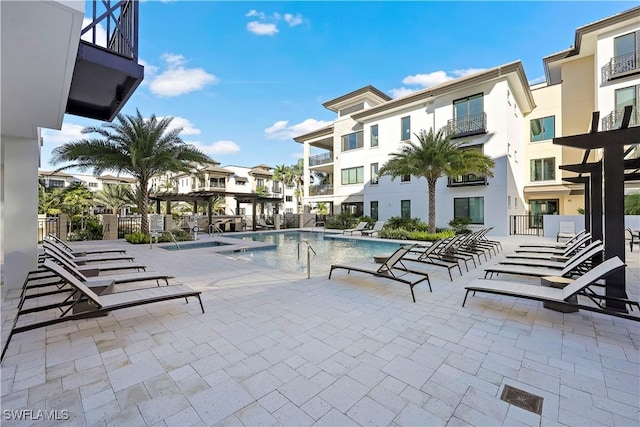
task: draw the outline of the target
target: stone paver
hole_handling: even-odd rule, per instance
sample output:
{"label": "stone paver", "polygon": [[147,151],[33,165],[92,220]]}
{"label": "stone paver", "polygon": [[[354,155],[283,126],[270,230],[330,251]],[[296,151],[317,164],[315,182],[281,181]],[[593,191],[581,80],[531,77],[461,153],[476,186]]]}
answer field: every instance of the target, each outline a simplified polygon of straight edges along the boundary
{"label": "stone paver", "polygon": [[[495,263],[521,243],[546,240],[532,236],[498,237],[506,250],[452,281],[438,269],[431,274],[433,293],[420,284],[415,290],[417,302],[412,304],[405,287],[379,278],[341,274],[328,281],[325,275],[307,280],[303,275],[281,272],[205,249],[170,252],[154,247],[129,245],[120,241],[90,243],[122,246],[139,262],[177,277],[173,280],[201,290],[206,313],[200,313],[198,305],[177,300],[114,312],[109,316],[70,322],[15,335],[2,365],[2,410],[67,409],[70,417],[65,425],[115,426],[268,425],[564,425],[640,425],[640,324],[595,313],[562,314],[544,309],[538,302],[485,294],[469,297],[465,308],[461,307],[465,284],[482,275],[482,267]],[[506,384],[544,397],[542,416],[511,405],[498,398]],[[640,257],[627,251],[627,293],[636,301],[640,294]],[[2,328],[10,327],[20,290],[2,289]],[[17,420],[4,420],[3,425],[21,425]],[[506,276],[502,280],[536,281]]]}

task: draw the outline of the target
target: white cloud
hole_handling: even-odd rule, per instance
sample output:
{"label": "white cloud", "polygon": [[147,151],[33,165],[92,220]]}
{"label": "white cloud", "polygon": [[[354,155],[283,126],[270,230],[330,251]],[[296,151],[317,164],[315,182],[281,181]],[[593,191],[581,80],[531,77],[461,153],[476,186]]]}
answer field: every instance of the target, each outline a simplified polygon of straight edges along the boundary
{"label": "white cloud", "polygon": [[225,140],[220,140],[208,145],[198,142],[189,142],[205,153],[211,156],[220,155],[232,154],[236,153],[240,151],[240,146],[233,141]]}
{"label": "white cloud", "polygon": [[[169,126],[168,130],[179,128],[183,129],[180,135],[196,135],[201,134],[201,130],[195,127],[193,123],[189,120],[182,117],[178,117],[174,116]],[[158,117],[159,120],[164,117]]]}
{"label": "white cloud", "polygon": [[245,15],[248,17],[258,17],[258,18],[263,20],[267,18],[263,12],[259,12],[254,9],[252,10],[251,10]]}
{"label": "white cloud", "polygon": [[296,153],[292,153],[291,157],[297,159],[303,159],[304,157],[304,153],[298,152],[294,152]]}
{"label": "white cloud", "polygon": [[[139,59],[139,64],[143,66],[144,68],[145,77],[150,78],[154,76],[155,76],[159,69],[160,68],[154,65],[153,65],[142,59]],[[146,83],[145,79],[142,83]]]}
{"label": "white cloud", "polygon": [[43,129],[42,134],[43,140],[45,145],[53,144],[55,146],[62,145],[69,142],[87,137],[88,135],[81,132],[84,126],[68,123],[63,123],[61,129],[62,130]]}
{"label": "white cloud", "polygon": [[161,56],[167,64],[167,69],[158,75],[153,77],[149,85],[151,92],[158,96],[165,97],[173,97],[200,90],[207,84],[216,84],[219,80],[216,76],[207,72],[201,68],[185,68],[186,59],[181,55],[168,53]]}
{"label": "white cloud", "polygon": [[[93,39],[93,30],[87,32],[80,38],[83,40],[90,43],[94,43],[97,45],[103,47],[107,48],[107,36],[105,28],[102,24],[98,24],[95,26],[96,38],[95,43]],[[82,28],[85,28],[93,22],[91,18],[83,18]]]}
{"label": "white cloud", "polygon": [[289,121],[284,120],[275,122],[273,125],[264,130],[267,138],[270,139],[284,140],[291,139],[295,137],[321,128],[329,125],[333,122],[327,121],[317,120],[309,118],[297,124],[289,126]]}
{"label": "white cloud", "polygon": [[263,23],[256,21],[251,22],[247,23],[247,30],[254,34],[259,35],[273,35],[279,32],[278,28],[277,28],[276,24],[270,23]]}
{"label": "white cloud", "polygon": [[533,85],[545,82],[546,81],[546,77],[545,75],[541,75],[541,76],[535,78],[528,81],[529,86],[530,85]]}
{"label": "white cloud", "polygon": [[410,86],[420,86],[417,88],[411,88],[403,87],[391,89],[389,92],[393,98],[396,98],[408,95],[416,91],[437,85],[453,79],[463,77],[487,70],[483,68],[468,68],[466,69],[459,69],[453,70],[448,73],[441,70],[428,73],[418,74],[406,76],[402,81],[403,84]]}
{"label": "white cloud", "polygon": [[294,15],[289,13],[285,13],[284,16],[285,21],[292,27],[295,26],[300,25],[303,21],[302,16],[299,14]]}

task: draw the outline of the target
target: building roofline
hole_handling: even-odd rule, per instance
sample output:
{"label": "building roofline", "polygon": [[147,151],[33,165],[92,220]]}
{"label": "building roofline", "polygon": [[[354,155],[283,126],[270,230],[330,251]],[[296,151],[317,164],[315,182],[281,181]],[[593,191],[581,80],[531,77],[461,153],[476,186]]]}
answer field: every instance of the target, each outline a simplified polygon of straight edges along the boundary
{"label": "building roofline", "polygon": [[334,124],[333,124],[324,127],[293,138],[294,142],[302,143],[307,140],[323,136],[333,135]]}
{"label": "building roofline", "polygon": [[332,110],[336,105],[341,103],[351,98],[370,92],[376,95],[385,101],[391,100],[392,98],[383,92],[371,85],[366,86],[361,88],[336,98],[328,101],[322,104],[326,108]]}
{"label": "building roofline", "polygon": [[372,115],[378,114],[390,109],[399,107],[441,95],[461,87],[467,86],[480,83],[512,73],[516,73],[523,87],[528,104],[532,110],[535,106],[535,102],[530,90],[521,61],[519,60],[467,76],[445,82],[390,101],[385,103],[351,115],[354,120],[360,120]]}

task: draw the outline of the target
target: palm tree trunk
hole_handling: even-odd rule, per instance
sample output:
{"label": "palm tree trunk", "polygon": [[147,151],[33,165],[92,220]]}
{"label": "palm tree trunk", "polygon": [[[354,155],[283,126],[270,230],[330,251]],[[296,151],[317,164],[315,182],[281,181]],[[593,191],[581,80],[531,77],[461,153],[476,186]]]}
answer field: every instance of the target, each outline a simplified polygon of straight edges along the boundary
{"label": "palm tree trunk", "polygon": [[140,189],[140,199],[138,202],[138,209],[141,216],[141,232],[145,234],[149,234],[149,229],[147,212],[148,208],[148,182],[139,181]]}
{"label": "palm tree trunk", "polygon": [[428,211],[429,233],[436,233],[436,198],[435,194],[436,186],[436,180],[428,179],[428,204],[429,202]]}

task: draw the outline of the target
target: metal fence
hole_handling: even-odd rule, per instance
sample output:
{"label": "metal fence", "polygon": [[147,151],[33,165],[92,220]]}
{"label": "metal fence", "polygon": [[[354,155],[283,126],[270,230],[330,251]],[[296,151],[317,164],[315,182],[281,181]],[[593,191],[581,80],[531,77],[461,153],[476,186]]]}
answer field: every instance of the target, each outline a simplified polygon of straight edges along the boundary
{"label": "metal fence", "polygon": [[544,217],[540,214],[536,214],[532,215],[509,215],[509,235],[531,235],[540,236],[544,235]]}
{"label": "metal fence", "polygon": [[129,234],[141,231],[141,216],[119,216],[118,219],[118,239],[124,238],[126,234]]}
{"label": "metal fence", "polygon": [[59,221],[57,217],[48,217],[46,218],[40,218],[37,220],[38,224],[38,241],[40,244],[48,234],[52,234],[59,238],[61,236],[60,232]]}

